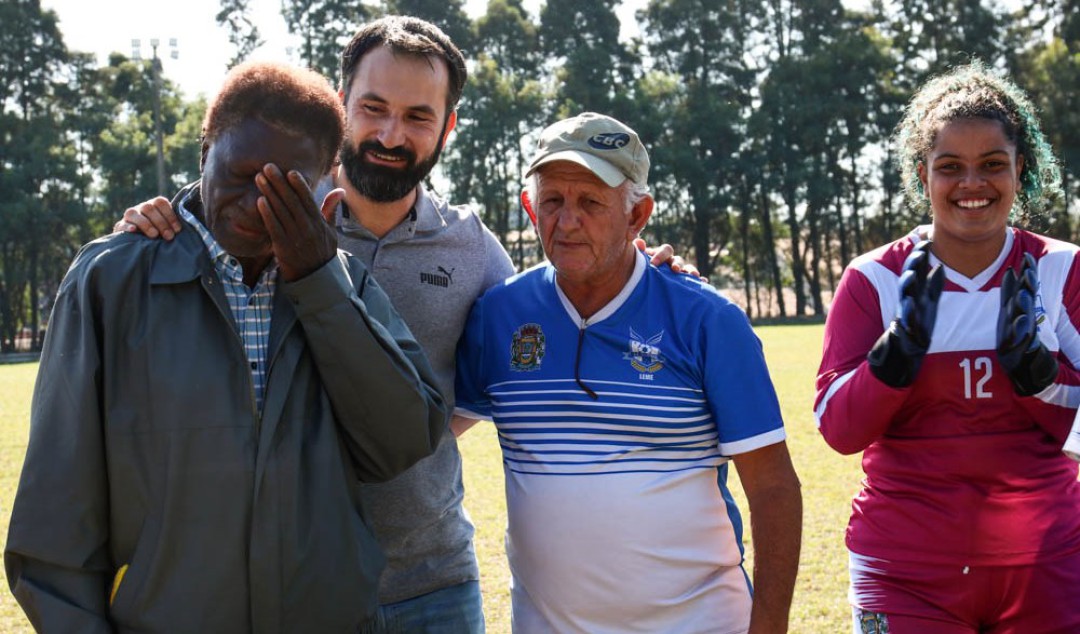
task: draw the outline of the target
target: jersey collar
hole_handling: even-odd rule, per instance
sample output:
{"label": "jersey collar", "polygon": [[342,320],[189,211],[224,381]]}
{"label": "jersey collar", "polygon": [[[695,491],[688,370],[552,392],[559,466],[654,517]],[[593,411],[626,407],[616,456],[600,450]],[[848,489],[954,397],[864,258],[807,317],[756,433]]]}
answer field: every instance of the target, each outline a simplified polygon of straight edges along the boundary
{"label": "jersey collar", "polygon": [[582,328],[601,322],[611,316],[625,304],[643,277],[648,266],[645,260],[645,253],[638,253],[635,259],[634,271],[629,279],[619,293],[607,304],[587,320],[582,318],[572,303],[559,286],[556,279],[558,273],[553,270],[551,278],[562,306],[572,320]]}

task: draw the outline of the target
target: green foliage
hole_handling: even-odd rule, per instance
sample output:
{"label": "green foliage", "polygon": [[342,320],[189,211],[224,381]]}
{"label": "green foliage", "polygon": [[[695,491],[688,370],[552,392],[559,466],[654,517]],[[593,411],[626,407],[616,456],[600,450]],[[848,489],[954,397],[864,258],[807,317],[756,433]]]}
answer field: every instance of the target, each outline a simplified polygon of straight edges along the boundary
{"label": "green foliage", "polygon": [[197,174],[199,120],[206,105],[202,101],[186,104],[171,81],[161,82],[162,124],[170,191],[159,193],[156,178],[153,117],[155,90],[150,61],[135,62],[115,53],[106,65],[98,68],[90,55],[68,52],[57,29],[55,13],[41,10],[39,1],[25,0],[0,4],[0,350],[11,350],[16,333],[24,329],[39,332],[55,289],[78,245],[109,229],[126,206],[159,194],[171,194],[171,189]]}
{"label": "green foliage", "polygon": [[289,31],[301,38],[301,48],[299,52],[303,65],[317,70],[329,78],[338,78],[340,71],[340,58],[342,50],[360,24],[372,16],[371,10],[363,4],[354,0],[282,0],[282,14],[285,18]]}
{"label": "green foliage", "polygon": [[454,42],[467,58],[479,53],[482,49],[474,50],[473,25],[464,10],[463,0],[384,0],[384,13],[419,17],[436,25]]}
{"label": "green foliage", "polygon": [[4,192],[0,200],[0,351],[12,349],[16,335],[25,324],[34,334],[39,330],[40,310],[38,298],[43,285],[53,281],[47,278],[49,259],[56,251],[55,235],[63,234],[71,219],[67,183],[74,179],[74,156],[65,143],[62,103],[57,90],[61,72],[69,58],[59,32],[55,13],[42,10],[38,0],[19,0],[0,4],[0,191]]}
{"label": "green foliage", "polygon": [[588,111],[601,112],[622,120],[629,120],[628,113],[631,109],[630,96],[622,87],[632,84],[635,71],[640,63],[639,57],[619,40],[619,21],[614,12],[618,0],[548,0],[541,10],[540,42],[545,56],[555,64],[554,77],[558,85],[558,93],[550,119],[555,120]]}
{"label": "green foliage", "polygon": [[[1067,214],[1070,206],[1080,195],[1080,113],[1075,106],[1076,96],[1080,90],[1080,15],[1080,2],[1076,0],[1051,0],[1045,3],[1043,18],[1031,21],[1028,28],[1044,28],[1053,15],[1060,19],[1052,28],[1053,37],[1048,41],[1026,46],[1014,61],[1013,76],[1030,94],[1040,116],[1047,139],[1057,151],[1063,174],[1064,199],[1051,217],[1048,232],[1057,237],[1069,240],[1073,235],[1074,220]],[[1022,42],[1024,30],[1016,36]],[[1041,3],[1034,3],[1032,9],[1038,9]]]}
{"label": "green foliage", "polygon": [[113,114],[95,143],[92,157],[102,179],[99,207],[108,219],[107,227],[118,218],[124,209],[134,203],[160,195],[170,196],[183,182],[174,177],[179,174],[192,175],[193,156],[178,156],[171,138],[176,133],[179,122],[185,115],[190,116],[191,107],[185,105],[175,87],[168,80],[161,82],[162,128],[166,144],[172,151],[166,153],[166,191],[159,191],[157,184],[155,134],[153,115],[154,87],[150,60],[134,61],[115,53],[99,76],[103,96],[97,107]]}
{"label": "green foliage", "polygon": [[[300,41],[300,60],[337,79],[340,49],[360,23],[384,12],[410,13],[438,23],[468,55],[471,74],[441,166],[454,202],[472,202],[521,267],[540,257],[519,201],[522,171],[543,125],[587,109],[611,114],[637,129],[650,152],[656,209],[643,234],[650,243],[669,242],[716,283],[735,289],[755,317],[823,314],[842,267],[855,255],[899,236],[927,218],[903,206],[891,134],[914,88],[939,71],[976,54],[994,69],[1004,69],[1030,94],[1063,167],[1065,196],[1052,207],[1045,232],[1074,241],[1080,178],[1080,120],[1074,103],[1080,82],[1080,0],[1033,0],[1018,5],[991,0],[869,0],[649,0],[635,17],[641,30],[633,40],[620,39],[620,0],[548,0],[537,5],[520,0],[490,0],[484,14],[470,21],[463,0],[284,0],[281,14]],[[43,308],[76,245],[108,230],[126,207],[198,178],[200,122],[205,103],[189,101],[165,78],[161,92],[167,190],[158,192],[155,169],[154,88],[149,64],[114,55],[105,65],[66,49],[54,15],[34,0],[0,2],[0,289],[0,349],[23,327],[37,331]],[[229,35],[237,62],[260,42],[249,0],[220,0],[216,18]]]}
{"label": "green foliage", "polygon": [[[525,235],[529,230],[529,223],[516,199],[521,189],[520,178],[532,147],[523,147],[522,139],[541,123],[547,96],[543,86],[531,75],[541,58],[536,27],[527,18],[519,0],[490,0],[486,14],[477,21],[475,38],[484,52],[475,61],[459,112],[458,126],[443,165],[451,184],[452,200],[477,203],[485,222],[514,255],[520,267],[534,256],[526,250]],[[511,230],[515,231],[515,240],[510,239]]]}
{"label": "green foliage", "polygon": [[747,35],[758,16],[759,2],[737,2],[719,3],[702,0],[653,0],[638,17],[644,19],[647,50],[657,70],[677,78],[677,90],[665,93],[665,100],[639,102],[644,107],[655,106],[657,111],[639,115],[640,120],[662,122],[662,127],[651,126],[648,131],[655,167],[654,182],[669,180],[672,191],[686,191],[689,221],[683,225],[689,234],[679,241],[693,244],[696,266],[705,275],[712,275],[720,253],[727,247],[732,228],[729,212],[741,165],[741,153],[755,76],[745,62],[749,43]]}
{"label": "green foliage", "polygon": [[968,62],[973,58],[989,61],[999,61],[1004,53],[1003,41],[1008,17],[1001,4],[974,0],[899,0],[884,29],[893,38],[893,46],[911,86],[919,85],[927,76],[940,73],[955,65]]}
{"label": "green foliage", "polygon": [[230,68],[244,61],[253,51],[261,46],[264,42],[257,27],[251,19],[250,14],[251,8],[249,0],[220,0],[220,10],[215,17],[217,24],[227,29],[230,43],[236,50],[235,55],[227,62],[227,67]]}

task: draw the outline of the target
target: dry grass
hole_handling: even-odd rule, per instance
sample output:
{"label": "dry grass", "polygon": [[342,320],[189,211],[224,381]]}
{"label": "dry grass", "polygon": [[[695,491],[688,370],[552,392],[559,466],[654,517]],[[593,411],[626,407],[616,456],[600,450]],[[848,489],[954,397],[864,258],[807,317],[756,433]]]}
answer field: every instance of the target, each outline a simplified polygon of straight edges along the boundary
{"label": "dry grass", "polygon": [[[812,416],[813,380],[820,355],[822,325],[758,327],[785,417],[793,460],[802,480],[805,510],[803,553],[792,616],[792,633],[830,634],[849,630],[849,614],[846,602],[846,552],[843,545],[843,533],[850,507],[850,499],[856,489],[861,475],[857,458],[837,456],[818,437]],[[466,506],[477,526],[476,549],[480,562],[488,631],[494,634],[509,633],[509,576],[504,554],[503,537],[506,519],[501,458],[492,424],[479,424],[460,442],[465,464]],[[29,404],[36,364],[0,365],[0,504],[0,534],[5,535],[26,441]],[[31,631],[10,593],[0,588],[0,632],[26,632]],[[734,476],[732,487],[745,514],[746,506]],[[752,558],[752,547],[747,530],[747,549]]]}
{"label": "dry grass", "polygon": [[[28,438],[30,400],[37,369],[36,362],[11,365],[0,365],[0,534],[6,543],[7,531],[11,510]],[[0,632],[31,632],[32,630],[12,595],[7,589],[6,573],[0,569]]]}

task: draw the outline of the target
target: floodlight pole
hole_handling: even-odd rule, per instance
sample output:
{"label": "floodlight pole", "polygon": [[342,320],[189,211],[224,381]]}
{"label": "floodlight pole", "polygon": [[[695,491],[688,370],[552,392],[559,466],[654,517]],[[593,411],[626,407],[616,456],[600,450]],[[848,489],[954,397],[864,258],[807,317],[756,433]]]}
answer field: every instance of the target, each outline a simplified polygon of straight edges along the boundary
{"label": "floodlight pole", "polygon": [[[162,62],[158,55],[158,47],[161,43],[158,38],[151,38],[150,43],[152,51],[151,65],[153,89],[153,120],[156,149],[156,165],[158,194],[163,195],[170,195],[172,191],[166,190],[166,181],[164,157],[164,135],[162,121]],[[132,39],[132,59],[137,62],[141,60],[141,41],[137,39]],[[170,38],[169,43],[172,58],[177,59],[179,55],[176,38]]]}
{"label": "floodlight pole", "polygon": [[165,186],[165,176],[162,123],[161,118],[161,75],[162,65],[157,53],[159,40],[155,38],[150,41],[153,53],[152,64],[153,90],[154,127],[155,131],[157,162],[157,182],[159,195],[170,195]]}

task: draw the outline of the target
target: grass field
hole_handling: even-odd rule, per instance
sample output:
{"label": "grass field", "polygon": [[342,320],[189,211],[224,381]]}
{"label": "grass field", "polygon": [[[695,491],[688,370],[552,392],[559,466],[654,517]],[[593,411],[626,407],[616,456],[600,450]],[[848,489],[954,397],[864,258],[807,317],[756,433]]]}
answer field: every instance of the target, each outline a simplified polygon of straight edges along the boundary
{"label": "grass field", "polygon": [[[852,497],[861,476],[857,457],[842,457],[829,450],[817,434],[812,416],[813,382],[820,356],[822,325],[799,325],[795,326],[766,326],[756,329],[762,339],[788,429],[790,449],[802,482],[805,509],[802,560],[792,613],[792,633],[831,634],[850,630],[846,598],[846,554],[842,540]],[[476,547],[480,563],[488,631],[494,634],[509,633],[508,572],[504,557],[503,540],[505,509],[501,460],[492,424],[477,425],[461,440],[465,464],[466,506],[477,527]],[[29,403],[36,364],[0,366],[0,535],[6,536],[8,519],[26,441]],[[5,578],[0,589],[0,632],[29,632],[29,627],[8,591]],[[745,516],[746,505],[735,477],[732,486]],[[752,558],[752,548],[747,531],[747,552]]]}

